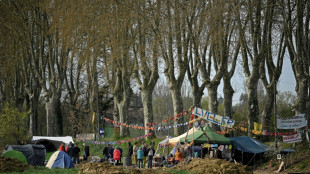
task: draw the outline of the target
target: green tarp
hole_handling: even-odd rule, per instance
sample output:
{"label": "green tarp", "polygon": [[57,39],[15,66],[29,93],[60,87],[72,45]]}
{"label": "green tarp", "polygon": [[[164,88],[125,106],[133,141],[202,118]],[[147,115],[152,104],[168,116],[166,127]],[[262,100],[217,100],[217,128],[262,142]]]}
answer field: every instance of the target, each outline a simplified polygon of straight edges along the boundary
{"label": "green tarp", "polygon": [[[204,133],[202,130],[198,130],[198,131],[191,135],[187,136],[186,141],[186,142],[190,143],[194,138],[194,143],[197,144],[209,143],[210,144],[219,144],[226,145],[231,144],[231,141],[227,138],[224,136],[217,133],[208,125],[203,128],[204,129]],[[184,137],[180,139],[180,142],[184,142],[185,141],[185,137]]]}

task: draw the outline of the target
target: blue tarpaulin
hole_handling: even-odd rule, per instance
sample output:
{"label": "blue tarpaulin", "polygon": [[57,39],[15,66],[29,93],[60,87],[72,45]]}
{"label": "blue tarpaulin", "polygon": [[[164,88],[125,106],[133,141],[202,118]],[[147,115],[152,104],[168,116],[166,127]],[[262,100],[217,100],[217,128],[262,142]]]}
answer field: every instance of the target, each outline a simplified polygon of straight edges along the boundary
{"label": "blue tarpaulin", "polygon": [[267,146],[261,142],[257,140],[247,136],[241,136],[239,137],[230,137],[228,138],[232,141],[234,148],[240,151],[256,154],[259,153],[263,153],[266,152]]}

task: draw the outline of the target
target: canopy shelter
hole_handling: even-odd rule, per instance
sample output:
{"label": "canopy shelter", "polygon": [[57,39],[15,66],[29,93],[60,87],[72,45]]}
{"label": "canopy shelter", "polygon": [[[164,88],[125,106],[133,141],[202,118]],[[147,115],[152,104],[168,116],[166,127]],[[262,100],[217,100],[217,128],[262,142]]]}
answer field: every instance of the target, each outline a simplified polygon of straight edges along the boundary
{"label": "canopy shelter", "polygon": [[259,160],[264,153],[265,152],[267,151],[267,146],[261,142],[257,140],[247,136],[242,136],[238,137],[230,137],[229,139],[231,140],[234,147],[234,157],[236,161],[240,162],[245,165],[254,165],[255,163],[255,161]]}
{"label": "canopy shelter", "polygon": [[163,146],[169,143],[169,139],[173,138],[171,136],[167,136],[167,138],[162,141],[158,143],[158,145]]}
{"label": "canopy shelter", "polygon": [[55,137],[48,136],[33,136],[32,140],[34,140],[32,141],[44,139],[48,140],[61,141],[67,144],[69,144],[69,142],[75,143],[74,142],[72,136]]}
{"label": "canopy shelter", "polygon": [[[200,130],[197,131],[193,134],[187,136],[180,139],[180,142],[185,142],[185,141],[189,143],[193,141],[194,139],[194,144],[205,144],[203,143],[216,144],[227,145],[231,144],[231,141],[229,139],[222,135],[217,133],[208,125],[203,128],[204,131]],[[186,137],[186,141],[185,139]]]}
{"label": "canopy shelter", "polygon": [[176,137],[169,139],[169,145],[173,145],[173,146],[177,144],[180,140],[182,138],[190,135],[198,131],[198,130],[195,126],[183,134],[177,137]]}
{"label": "canopy shelter", "polygon": [[52,152],[53,152],[57,151],[62,143],[64,143],[63,141],[59,141],[46,139],[41,139],[37,140],[28,142],[28,144],[41,144],[45,146],[46,150],[47,153]]}

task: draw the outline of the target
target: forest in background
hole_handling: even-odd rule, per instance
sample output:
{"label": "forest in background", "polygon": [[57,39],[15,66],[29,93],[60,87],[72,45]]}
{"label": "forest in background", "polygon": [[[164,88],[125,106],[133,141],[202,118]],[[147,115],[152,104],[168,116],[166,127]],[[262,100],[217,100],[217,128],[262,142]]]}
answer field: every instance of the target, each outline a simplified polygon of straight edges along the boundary
{"label": "forest in background", "polygon": [[[0,90],[1,130],[0,139],[8,141],[22,139],[36,135],[58,136],[63,135],[75,135],[79,133],[97,132],[104,122],[99,119],[109,111],[113,111],[113,120],[123,123],[135,123],[128,111],[141,109],[143,114],[142,122],[146,124],[176,115],[193,106],[201,107],[211,112],[240,121],[247,120],[248,130],[253,130],[253,122],[260,122],[268,131],[273,129],[274,112],[283,117],[289,117],[299,113],[305,113],[308,119],[310,107],[309,93],[310,35],[309,37],[310,2],[305,0],[296,1],[274,0],[251,1],[243,0],[221,1],[185,1],[181,0],[169,1],[99,1],[19,0],[15,1],[3,0],[0,4]],[[297,97],[289,92],[279,93],[277,89],[278,81],[281,76],[284,56],[289,58],[295,76]],[[244,89],[234,89],[231,80],[235,74],[237,63],[242,68],[245,78],[239,80],[244,83]],[[233,96],[236,90],[244,90],[237,105],[233,106]],[[129,136],[129,128],[120,126],[120,137]],[[219,97],[218,86],[223,82],[223,96]],[[174,129],[174,135],[178,135],[184,131],[181,127]],[[186,122],[183,117],[173,124]],[[95,113],[94,123],[91,122]]]}

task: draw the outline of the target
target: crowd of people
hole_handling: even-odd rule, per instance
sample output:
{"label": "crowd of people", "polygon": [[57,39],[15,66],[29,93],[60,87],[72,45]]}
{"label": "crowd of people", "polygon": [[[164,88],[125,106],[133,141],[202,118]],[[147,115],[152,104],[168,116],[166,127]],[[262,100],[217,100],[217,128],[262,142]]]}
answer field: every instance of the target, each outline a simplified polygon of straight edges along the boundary
{"label": "crowd of people", "polygon": [[[71,159],[74,164],[79,164],[80,162],[79,155],[81,151],[80,148],[79,148],[77,143],[73,144],[75,143],[69,142],[69,143],[66,147],[65,143],[62,143],[59,148],[59,151],[63,151],[67,153]],[[86,146],[84,142],[83,144],[83,151],[84,149],[83,156],[83,160],[88,160],[86,159],[90,156],[89,151],[89,146]]]}

